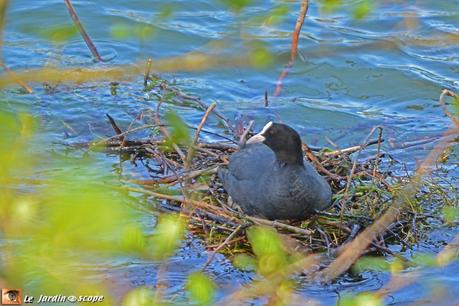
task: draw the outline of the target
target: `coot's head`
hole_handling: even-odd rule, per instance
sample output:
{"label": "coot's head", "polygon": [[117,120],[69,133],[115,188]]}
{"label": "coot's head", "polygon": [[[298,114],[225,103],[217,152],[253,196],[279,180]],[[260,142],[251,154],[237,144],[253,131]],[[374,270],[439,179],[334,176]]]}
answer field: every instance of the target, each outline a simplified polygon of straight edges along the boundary
{"label": "coot's head", "polygon": [[247,144],[256,143],[263,143],[273,150],[276,156],[279,161],[288,164],[299,164],[303,165],[303,155],[301,138],[297,132],[292,128],[285,124],[269,122],[264,127],[261,132],[248,139]]}

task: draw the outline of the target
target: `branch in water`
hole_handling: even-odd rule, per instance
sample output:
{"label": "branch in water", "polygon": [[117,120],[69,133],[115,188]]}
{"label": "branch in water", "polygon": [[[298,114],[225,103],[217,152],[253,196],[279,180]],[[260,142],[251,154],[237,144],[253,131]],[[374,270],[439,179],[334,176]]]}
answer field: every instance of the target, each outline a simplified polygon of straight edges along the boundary
{"label": "branch in water", "polygon": [[97,61],[102,62],[103,62],[103,60],[99,54],[96,47],[82,25],[70,1],[71,0],[64,0],[70,15],[75,25],[79,31],[83,38],[86,44]]}

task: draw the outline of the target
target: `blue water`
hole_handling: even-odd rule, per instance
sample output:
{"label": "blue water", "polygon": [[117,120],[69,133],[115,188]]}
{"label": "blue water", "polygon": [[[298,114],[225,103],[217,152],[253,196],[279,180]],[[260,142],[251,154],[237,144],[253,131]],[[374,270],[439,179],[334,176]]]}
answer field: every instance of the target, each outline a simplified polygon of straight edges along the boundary
{"label": "blue water", "polygon": [[[272,97],[277,79],[290,54],[290,37],[298,11],[298,3],[286,2],[290,11],[279,24],[261,23],[267,13],[279,1],[257,1],[237,15],[217,1],[73,1],[77,13],[106,62],[96,65],[79,34],[61,45],[54,45],[40,34],[45,28],[72,23],[62,0],[15,0],[10,3],[5,27],[3,53],[5,64],[14,70],[35,68],[51,65],[61,67],[92,67],[128,64],[151,57],[157,59],[183,55],[189,52],[206,52],[217,42],[224,44],[223,51],[236,54],[243,51],[243,45],[255,41],[263,42],[274,55],[275,64],[265,70],[251,67],[217,67],[206,71],[164,73],[162,77],[175,81],[179,88],[202,99],[207,105],[216,100],[220,112],[231,120],[242,117],[256,120],[256,130],[269,120],[281,120],[292,125],[310,145],[328,145],[326,137],[341,147],[360,144],[373,126],[383,125],[386,142],[383,147],[401,161],[413,167],[417,159],[422,159],[452,124],[439,107],[438,98],[443,88],[459,91],[459,21],[459,1],[378,1],[378,5],[365,19],[357,20],[352,17],[352,9],[358,1],[349,1],[337,11],[325,14],[314,0],[311,4],[300,36],[299,55],[284,82],[281,96]],[[39,138],[49,144],[41,149],[62,152],[62,142],[77,143],[112,135],[112,131],[105,118],[107,112],[125,127],[142,109],[156,108],[156,100],[143,92],[142,76],[132,80],[120,82],[117,96],[111,96],[109,82],[96,82],[84,84],[62,84],[52,93],[47,93],[40,84],[33,84],[34,94],[26,95],[15,86],[3,90],[1,109],[13,111],[26,110],[41,119]],[[341,291],[356,292],[378,289],[388,281],[388,275],[381,273],[366,273],[360,281],[344,279],[331,286],[305,285],[298,290],[301,295],[326,304],[335,303]],[[206,261],[205,249],[198,239],[190,236],[188,246],[181,249],[171,261],[166,278],[171,285],[169,294],[174,295],[183,292],[183,281],[188,273]],[[444,269],[424,270],[420,282],[390,295],[387,303],[406,304],[418,301],[430,302],[418,291],[436,281],[447,289],[457,288],[459,267],[455,262]],[[122,288],[151,285],[156,282],[154,264],[130,258],[123,262],[109,263],[104,272],[112,278],[123,276]],[[219,284],[219,297],[250,280],[252,275],[234,270],[229,260],[219,255],[208,272]],[[136,27],[150,26],[154,32],[153,36],[143,41],[134,35],[124,40],[115,39],[110,29],[120,24]],[[166,105],[177,110],[188,123],[195,125],[201,120],[202,112],[192,107]],[[100,153],[96,157],[101,171],[120,172],[118,158]],[[452,240],[456,230],[440,230],[432,239],[440,244]],[[211,117],[206,128],[223,133],[217,125],[217,119]],[[437,252],[441,247],[430,244],[417,247],[422,251]],[[161,19],[161,13],[169,4],[173,11],[169,18]],[[264,91],[269,93],[269,107],[264,107]],[[149,219],[143,207],[149,203],[134,204]],[[125,172],[134,172],[125,162]],[[457,170],[451,180],[457,184]],[[207,135],[205,140],[220,140]],[[452,299],[443,302],[451,305]]]}

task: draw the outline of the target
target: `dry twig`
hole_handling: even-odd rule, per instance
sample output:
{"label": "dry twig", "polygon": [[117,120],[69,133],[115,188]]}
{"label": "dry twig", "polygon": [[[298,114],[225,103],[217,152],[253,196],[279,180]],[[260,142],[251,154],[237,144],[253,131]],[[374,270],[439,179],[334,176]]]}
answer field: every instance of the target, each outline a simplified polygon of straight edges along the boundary
{"label": "dry twig", "polygon": [[201,271],[204,271],[207,266],[211,263],[217,252],[221,250],[224,246],[228,244],[231,240],[239,231],[242,227],[242,225],[239,225],[221,244],[213,251],[206,262],[201,269]]}
{"label": "dry twig", "polygon": [[103,60],[98,52],[96,47],[87,33],[80,21],[70,1],[71,0],[64,0],[65,3],[71,17],[75,25],[79,31],[83,38],[86,44],[97,61],[102,62],[103,62]]}
{"label": "dry twig", "polygon": [[296,22],[295,29],[292,35],[291,53],[289,62],[285,66],[277,82],[275,91],[273,96],[277,96],[281,93],[283,79],[287,76],[289,70],[292,66],[298,52],[298,45],[299,37],[304,20],[308,10],[308,0],[302,0],[301,4],[300,13]]}
{"label": "dry twig", "polygon": [[213,109],[215,108],[217,104],[214,101],[207,109],[198,126],[191,144],[190,144],[184,164],[185,169],[189,169],[191,165],[191,163],[194,153],[194,151],[199,139],[199,135],[204,125]]}
{"label": "dry twig", "polygon": [[18,77],[15,73],[2,62],[0,60],[0,64],[5,71],[14,79],[17,84],[18,84],[30,94],[33,93],[33,90]]}

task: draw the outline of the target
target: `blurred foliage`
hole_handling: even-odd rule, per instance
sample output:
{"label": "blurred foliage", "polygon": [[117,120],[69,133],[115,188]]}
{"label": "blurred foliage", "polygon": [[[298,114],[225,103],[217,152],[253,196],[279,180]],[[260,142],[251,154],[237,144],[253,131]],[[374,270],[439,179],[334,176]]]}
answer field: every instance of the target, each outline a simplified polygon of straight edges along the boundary
{"label": "blurred foliage", "polygon": [[341,298],[338,304],[338,305],[343,306],[380,306],[384,305],[383,299],[374,294],[368,293],[359,293],[361,294],[351,295],[346,295]]}
{"label": "blurred foliage", "polygon": [[64,42],[69,40],[77,34],[78,34],[78,29],[72,24],[67,24],[65,25],[59,25],[51,27],[46,28],[42,30],[40,30],[39,34],[44,38],[51,41],[56,44],[60,44]]}
{"label": "blurred foliage", "polygon": [[269,50],[263,43],[259,42],[252,42],[250,45],[250,62],[252,66],[258,69],[263,69],[267,68],[273,64],[274,62],[274,57]]}
{"label": "blurred foliage", "polygon": [[[28,114],[15,114],[0,112],[0,135],[3,140],[0,144],[0,230],[3,240],[1,277],[11,286],[21,287],[32,293],[96,295],[105,295],[104,304],[113,304],[104,288],[88,282],[89,272],[81,267],[90,264],[97,264],[98,260],[123,254],[127,254],[145,258],[164,260],[174,252],[181,242],[184,234],[184,223],[178,215],[168,215],[160,216],[154,234],[148,238],[144,235],[145,229],[138,221],[139,215],[126,205],[127,200],[121,191],[115,190],[110,184],[114,179],[110,174],[102,175],[93,166],[94,162],[90,157],[53,160],[45,153],[38,155],[33,149],[33,136],[38,123]],[[21,187],[21,183],[24,178],[35,177],[35,168],[40,164],[42,159],[46,159],[50,167],[57,170],[46,176],[39,177],[33,189]],[[140,305],[137,301],[143,299],[143,291],[135,291],[127,296],[125,305]]]}
{"label": "blurred foliage", "polygon": [[168,127],[169,135],[170,136],[162,147],[164,150],[171,151],[173,150],[172,145],[175,144],[189,146],[191,142],[190,132],[186,124],[176,112],[172,110],[168,110],[164,116]]}
{"label": "blurred foliage", "polygon": [[150,244],[152,247],[152,253],[155,259],[163,260],[172,255],[180,244],[182,239],[184,235],[185,227],[185,223],[179,215],[164,215],[159,221],[156,227],[155,235],[150,239]]}
{"label": "blurred foliage", "polygon": [[459,116],[459,98],[455,96],[456,97],[452,97],[453,102],[452,105],[453,110],[456,116]]}
{"label": "blurred foliage", "polygon": [[342,10],[344,6],[351,6],[351,10],[352,14],[355,19],[362,19],[368,16],[375,7],[375,0],[365,0],[349,2],[350,1],[334,0],[320,0],[319,3],[320,3],[322,12],[326,13],[330,13],[334,12],[338,10]]}
{"label": "blurred foliage", "polygon": [[404,263],[399,259],[395,258],[390,261],[383,257],[367,256],[362,257],[353,265],[352,270],[356,273],[361,273],[365,271],[370,271],[389,272],[393,274],[396,274],[403,270],[405,267]]}
{"label": "blurred foliage", "polygon": [[367,270],[382,271],[389,271],[390,269],[390,263],[383,257],[376,257],[366,256],[361,258],[354,264],[353,269],[356,273],[360,273]]}
{"label": "blurred foliage", "polygon": [[459,208],[457,207],[451,207],[445,206],[443,209],[443,215],[445,219],[446,222],[450,224],[454,224],[454,223],[459,221]]}
{"label": "blurred foliage", "polygon": [[175,5],[170,3],[165,3],[167,4],[162,5],[158,15],[158,20],[163,21],[171,17],[172,17],[173,14],[176,7]]}
{"label": "blurred foliage", "polygon": [[411,260],[413,260],[411,261],[419,266],[428,267],[434,267],[438,266],[438,262],[436,256],[436,254],[416,253]]}
{"label": "blurred foliage", "polygon": [[[3,212],[2,208],[9,199],[5,190],[2,188],[14,180],[16,172],[24,171],[24,169],[28,169],[33,161],[32,159],[26,158],[26,151],[27,145],[36,129],[36,122],[31,115],[23,113],[19,113],[15,115],[5,112],[0,112],[0,135],[3,139],[0,143],[0,189],[3,195],[0,199],[0,212]],[[2,213],[0,215],[0,220],[4,222],[2,216],[6,216]],[[2,223],[1,221],[0,228]]]}
{"label": "blurred foliage", "polygon": [[150,288],[144,287],[140,287],[130,291],[129,293],[125,295],[122,302],[122,306],[156,306],[167,305],[160,301],[155,294],[155,292]]}
{"label": "blurred foliage", "polygon": [[163,22],[170,18],[174,14],[175,4],[165,4],[161,6],[161,7],[155,18],[151,22],[151,24],[147,23],[132,25],[124,22],[120,22],[112,24],[110,31],[111,36],[117,40],[121,40],[138,39],[141,41],[145,41],[153,39],[155,34],[157,33],[157,28],[153,25],[159,22]]}
{"label": "blurred foliage", "polygon": [[252,0],[220,0],[226,7],[235,12],[238,13],[244,9],[248,6],[254,1]]}
{"label": "blurred foliage", "polygon": [[257,258],[257,272],[262,275],[266,276],[283,268],[288,262],[288,255],[284,249],[282,242],[278,234],[271,228],[254,226],[249,229],[247,234],[252,247],[253,251]]}
{"label": "blurred foliage", "polygon": [[211,305],[214,299],[215,292],[216,286],[214,282],[206,275],[200,272],[196,272],[189,275],[186,286],[192,301],[198,305]]}
{"label": "blurred foliage", "polygon": [[244,270],[249,271],[255,270],[256,266],[256,263],[255,258],[252,257],[252,256],[245,254],[240,254],[236,255],[233,261],[233,265],[237,268]]}
{"label": "blurred foliage", "polygon": [[136,25],[132,26],[126,23],[116,23],[111,26],[110,32],[112,37],[119,40],[140,39],[138,40],[145,41],[153,38],[156,32],[156,28],[151,25]]}
{"label": "blurred foliage", "polygon": [[280,24],[287,16],[288,18],[288,14],[290,11],[289,6],[285,4],[278,4],[271,9],[266,12],[266,13],[259,16],[258,15],[248,19],[248,25],[261,26],[262,25],[274,26]]}
{"label": "blurred foliage", "polygon": [[367,0],[365,1],[363,1],[354,8],[354,10],[353,15],[355,19],[362,19],[368,16],[368,15],[373,9],[373,1]]}

